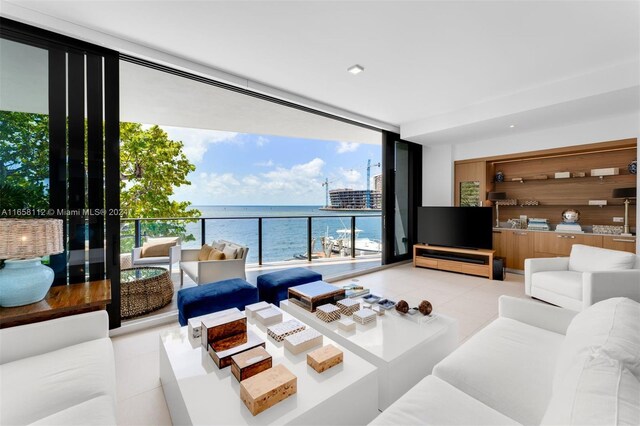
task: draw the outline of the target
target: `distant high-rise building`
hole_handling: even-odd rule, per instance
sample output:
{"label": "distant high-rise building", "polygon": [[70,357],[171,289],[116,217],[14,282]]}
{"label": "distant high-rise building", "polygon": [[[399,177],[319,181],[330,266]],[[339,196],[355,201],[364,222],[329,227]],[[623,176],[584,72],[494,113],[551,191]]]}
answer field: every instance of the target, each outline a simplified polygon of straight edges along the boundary
{"label": "distant high-rise building", "polygon": [[[334,189],[329,191],[330,203],[330,208],[337,209],[366,209],[367,190],[343,189]],[[382,196],[380,191],[374,190],[370,191],[371,208],[376,209],[380,209],[381,207]]]}
{"label": "distant high-rise building", "polygon": [[378,174],[374,176],[373,177],[374,182],[373,189],[376,191],[382,192],[382,174]]}

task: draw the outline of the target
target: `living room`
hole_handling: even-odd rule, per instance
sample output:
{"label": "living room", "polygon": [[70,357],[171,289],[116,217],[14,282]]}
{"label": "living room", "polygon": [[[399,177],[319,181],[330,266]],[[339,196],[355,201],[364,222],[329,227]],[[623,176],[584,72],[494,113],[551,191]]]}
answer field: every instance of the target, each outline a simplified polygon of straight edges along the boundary
{"label": "living room", "polygon": [[[2,214],[0,258],[8,259],[0,271],[20,278],[0,280],[1,297],[23,297],[27,283],[16,267],[44,256],[54,272],[52,280],[34,300],[0,307],[0,424],[640,424],[640,266],[636,200],[638,137],[640,133],[640,4],[634,1],[534,2],[445,1],[390,2],[108,2],[0,0],[1,110],[48,114],[47,136],[38,140],[47,150],[46,183],[50,197],[38,215]],[[183,120],[183,127],[240,132],[260,126],[263,133],[360,143],[364,134],[375,134],[381,173],[380,243],[373,271],[358,270],[361,218],[345,219],[336,276],[322,270],[323,259],[314,259],[314,235],[325,225],[310,213],[301,218],[301,258],[285,266],[268,264],[262,239],[272,218],[257,216],[251,242],[210,237],[219,224],[206,216],[190,225],[200,233],[190,247],[171,244],[159,273],[169,277],[132,275],[138,284],[147,279],[151,289],[168,284],[171,313],[127,324],[121,311],[127,298],[122,259],[123,224],[129,223],[135,250],[145,251],[144,219],[121,219],[116,215],[70,214],[78,209],[119,209],[126,177],[144,174],[150,167],[125,169],[117,152],[125,136],[119,123],[129,117],[135,100],[137,112]],[[37,48],[48,62],[15,65],[6,42]],[[187,83],[153,91],[157,97],[145,99],[131,91],[133,67],[140,67],[139,88],[178,78]],[[239,99],[238,104],[216,104],[193,96],[211,92]],[[242,264],[211,276],[201,267],[208,262]],[[0,162],[2,180],[29,158]],[[21,252],[29,239],[48,241],[48,246]],[[244,114],[231,129],[219,126],[220,120]],[[328,180],[316,189],[323,201],[330,189]],[[16,140],[16,133],[3,132],[0,144]],[[0,199],[0,210],[13,202],[17,197]],[[154,304],[148,291],[137,303]],[[22,200],[34,194],[17,191]]]}

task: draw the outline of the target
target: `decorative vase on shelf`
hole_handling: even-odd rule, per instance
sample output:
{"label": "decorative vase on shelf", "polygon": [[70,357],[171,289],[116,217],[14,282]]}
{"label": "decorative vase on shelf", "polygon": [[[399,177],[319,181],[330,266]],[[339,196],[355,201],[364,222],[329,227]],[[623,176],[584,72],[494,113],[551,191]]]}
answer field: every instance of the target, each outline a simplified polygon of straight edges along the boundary
{"label": "decorative vase on shelf", "polygon": [[579,219],[580,215],[579,211],[575,209],[567,209],[562,212],[562,218],[564,223],[572,224],[573,223],[577,223]]}
{"label": "decorative vase on shelf", "polygon": [[634,175],[637,174],[637,160],[633,160],[630,164],[629,162],[628,169],[629,173],[634,174]]}
{"label": "decorative vase on shelf", "polygon": [[497,171],[495,175],[495,181],[498,182],[504,182],[504,173],[501,171]]}

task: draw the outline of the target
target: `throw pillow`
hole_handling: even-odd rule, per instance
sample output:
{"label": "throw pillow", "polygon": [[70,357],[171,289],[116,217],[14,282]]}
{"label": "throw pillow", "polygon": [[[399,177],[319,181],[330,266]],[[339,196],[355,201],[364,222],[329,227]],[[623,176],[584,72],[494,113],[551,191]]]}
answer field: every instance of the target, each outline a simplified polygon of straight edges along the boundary
{"label": "throw pillow", "polygon": [[225,260],[225,254],[222,252],[214,248],[215,249],[212,249],[209,255],[208,260]]}
{"label": "throw pillow", "polygon": [[553,385],[555,390],[562,384],[565,375],[570,369],[573,364],[578,363],[587,356],[595,352],[602,352],[611,358],[619,361],[635,375],[640,378],[640,303],[627,298],[618,297],[609,299],[596,303],[575,316],[568,328],[557,359],[555,375]]}
{"label": "throw pillow", "polygon": [[150,238],[143,244],[140,256],[142,258],[147,257],[165,257],[169,256],[169,248],[178,244],[178,238],[170,237],[172,238]]}
{"label": "throw pillow", "polygon": [[632,253],[577,244],[573,244],[569,259],[569,269],[573,271],[582,272],[589,272],[632,269],[636,261],[636,255]]}
{"label": "throw pillow", "polygon": [[198,256],[198,261],[205,261],[209,259],[209,256],[213,249],[212,247],[206,244],[204,244],[201,248],[199,253]]}
{"label": "throw pillow", "polygon": [[223,242],[213,241],[211,247],[219,251],[223,251],[225,247],[226,244]]}
{"label": "throw pillow", "polygon": [[223,251],[224,255],[225,255],[225,259],[236,259],[236,257],[238,250],[229,246],[226,246]]}
{"label": "throw pillow", "polygon": [[602,353],[595,352],[585,357],[579,362],[572,365],[560,385],[554,391],[541,424],[546,425],[635,425],[640,424],[640,382],[620,361],[613,359]]}

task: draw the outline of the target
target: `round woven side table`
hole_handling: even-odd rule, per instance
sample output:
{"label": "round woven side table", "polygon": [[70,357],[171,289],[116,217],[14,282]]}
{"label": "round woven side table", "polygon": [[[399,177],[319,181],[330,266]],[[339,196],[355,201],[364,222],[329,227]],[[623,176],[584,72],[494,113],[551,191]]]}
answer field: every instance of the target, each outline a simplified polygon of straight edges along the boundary
{"label": "round woven side table", "polygon": [[133,268],[122,269],[120,274],[121,284],[121,315],[122,319],[128,319],[155,311],[165,306],[171,302],[174,292],[174,286],[169,274],[168,270],[160,267],[137,267]]}

